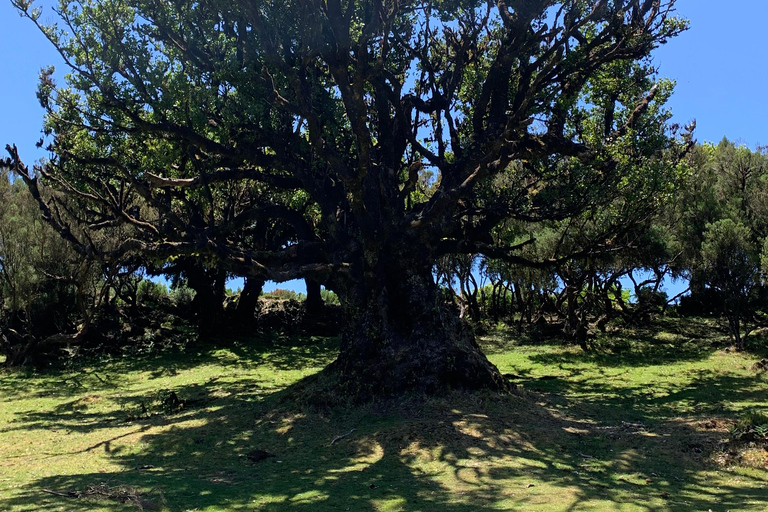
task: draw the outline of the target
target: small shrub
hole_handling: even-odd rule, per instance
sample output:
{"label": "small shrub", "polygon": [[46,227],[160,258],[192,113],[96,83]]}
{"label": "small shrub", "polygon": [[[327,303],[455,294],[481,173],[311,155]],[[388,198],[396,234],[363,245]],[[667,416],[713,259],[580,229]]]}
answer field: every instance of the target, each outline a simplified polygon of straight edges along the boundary
{"label": "small shrub", "polygon": [[747,430],[761,425],[768,425],[768,416],[765,412],[750,410],[743,414],[741,418],[737,422],[737,427],[743,430]]}
{"label": "small shrub", "polygon": [[321,297],[325,305],[329,305],[340,306],[340,299],[333,291],[322,288],[321,291]]}
{"label": "small shrub", "polygon": [[180,285],[173,289],[170,293],[170,299],[174,306],[181,308],[185,308],[190,306],[196,294],[195,290],[185,285]]}
{"label": "small shrub", "polygon": [[293,300],[301,302],[305,300],[306,298],[305,294],[295,292],[291,290],[279,289],[274,290],[263,294],[264,298],[276,300]]}
{"label": "small shrub", "polygon": [[736,423],[729,428],[729,434],[732,441],[741,440],[745,441],[758,440],[765,440],[768,436],[768,415],[764,412],[754,411],[750,410],[745,413],[738,419]]}
{"label": "small shrub", "polygon": [[643,310],[651,312],[660,312],[664,305],[667,303],[668,297],[667,293],[662,291],[655,291],[650,287],[642,287],[637,292],[636,298],[639,305]]}
{"label": "small shrub", "polygon": [[166,285],[162,283],[159,283],[149,280],[144,279],[139,283],[137,293],[137,298],[140,303],[157,303],[168,297],[168,291]]}

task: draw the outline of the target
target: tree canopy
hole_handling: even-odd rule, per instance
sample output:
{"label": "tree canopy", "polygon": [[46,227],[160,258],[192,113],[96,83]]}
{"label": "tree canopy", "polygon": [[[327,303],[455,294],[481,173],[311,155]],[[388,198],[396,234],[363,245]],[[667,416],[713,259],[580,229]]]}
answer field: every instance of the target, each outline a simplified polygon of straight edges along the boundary
{"label": "tree canopy", "polygon": [[[451,310],[442,305],[432,266],[443,256],[476,253],[533,267],[555,265],[569,257],[603,254],[629,236],[676,179],[680,158],[690,145],[690,132],[670,125],[663,106],[672,84],[656,78],[650,52],[687,27],[674,13],[674,1],[650,0],[345,0],[159,2],[152,0],[62,1],[59,24],[44,26],[30,0],[13,0],[19,9],[42,29],[71,68],[62,87],[55,83],[52,70],[43,71],[38,95],[45,110],[51,161],[30,173],[13,150],[9,164],[25,178],[48,220],[83,253],[109,259],[137,253],[161,263],[188,256],[214,262],[233,274],[259,279],[312,278],[338,293],[344,306],[346,326],[340,357],[332,367],[349,393],[390,393],[405,388],[504,387],[503,381]],[[94,234],[119,224],[126,235],[119,245],[102,246]],[[591,227],[587,236],[571,238],[573,222]],[[531,227],[548,225],[550,236],[537,241]],[[534,243],[537,251],[521,252]]]}

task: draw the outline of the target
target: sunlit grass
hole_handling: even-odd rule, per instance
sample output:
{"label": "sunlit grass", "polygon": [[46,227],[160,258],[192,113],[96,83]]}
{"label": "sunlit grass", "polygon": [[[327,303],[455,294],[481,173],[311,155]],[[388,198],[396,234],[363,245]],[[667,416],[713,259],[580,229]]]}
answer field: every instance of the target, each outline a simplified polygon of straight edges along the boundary
{"label": "sunlit grass", "polygon": [[[567,511],[764,510],[768,497],[768,472],[759,448],[746,453],[740,463],[723,453],[721,442],[728,437],[728,427],[746,411],[768,407],[768,379],[750,368],[757,357],[723,350],[723,339],[708,325],[681,325],[675,322],[646,331],[597,338],[592,353],[554,343],[531,344],[507,332],[483,340],[493,362],[518,385],[518,392],[508,396],[456,393],[440,398],[407,397],[351,407],[311,401],[313,383],[293,385],[323,368],[335,355],[337,340],[277,338],[245,341],[222,348],[130,359],[111,359],[43,373],[7,371],[0,376],[0,509],[12,511],[119,511],[137,507],[94,495],[77,498],[59,495],[101,484],[132,487],[145,494],[147,502],[174,511],[452,511],[499,510]],[[248,457],[255,449],[274,455],[255,463]]]}

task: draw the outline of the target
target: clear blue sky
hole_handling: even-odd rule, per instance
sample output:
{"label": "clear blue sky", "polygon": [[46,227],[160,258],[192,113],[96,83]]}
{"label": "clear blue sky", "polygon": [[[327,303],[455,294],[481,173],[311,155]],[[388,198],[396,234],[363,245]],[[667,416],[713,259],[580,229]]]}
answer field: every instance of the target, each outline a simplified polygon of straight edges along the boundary
{"label": "clear blue sky", "polygon": [[[661,75],[675,79],[678,85],[670,104],[677,122],[685,123],[695,118],[697,122],[697,140],[718,142],[724,135],[752,147],[758,144],[768,144],[768,103],[765,92],[768,81],[768,65],[764,62],[766,23],[768,19],[768,0],[733,0],[726,2],[711,0],[677,0],[677,11],[691,22],[691,29],[655,52],[655,60]],[[52,64],[63,70],[59,57],[44,38],[29,21],[19,17],[8,0],[0,0],[0,104],[2,115],[0,126],[0,149],[10,142],[18,144],[24,159],[31,161],[44,155],[35,149],[34,144],[40,137],[42,113],[35,96],[37,77],[41,67]],[[52,20],[52,16],[49,11],[42,19]]]}
{"label": "clear blue sky", "polygon": [[[654,61],[662,75],[678,81],[676,91],[670,102],[675,121],[682,124],[697,119],[697,140],[717,142],[724,136],[752,147],[758,144],[768,144],[768,106],[765,89],[768,84],[768,65],[764,62],[766,22],[768,18],[768,0],[733,0],[726,2],[711,0],[677,0],[677,12],[691,22],[690,30],[656,51]],[[8,143],[18,144],[23,159],[30,163],[45,155],[33,146],[41,136],[42,112],[35,96],[38,73],[43,66],[53,64],[63,71],[61,60],[45,39],[29,21],[19,17],[8,0],[0,0],[0,138],[0,149],[5,157],[4,146]],[[41,20],[51,20],[52,16],[49,11]]]}

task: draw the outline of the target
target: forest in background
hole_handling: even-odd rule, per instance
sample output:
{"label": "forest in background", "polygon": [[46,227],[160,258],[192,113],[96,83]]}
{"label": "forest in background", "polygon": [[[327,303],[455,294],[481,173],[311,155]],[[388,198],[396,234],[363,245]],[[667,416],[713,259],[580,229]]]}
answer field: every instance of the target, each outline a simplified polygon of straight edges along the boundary
{"label": "forest in background", "polygon": [[[43,22],[41,9],[28,0],[11,0],[18,12],[44,34],[70,71],[61,81],[51,68],[42,69],[37,96],[46,114],[41,142],[51,158],[29,167],[12,144],[2,162],[0,226],[1,311],[0,338],[6,365],[42,364],[87,349],[106,351],[280,328],[341,334],[339,356],[329,367],[342,394],[363,399],[417,389],[429,393],[455,388],[508,390],[508,384],[475,343],[475,334],[502,323],[545,336],[558,336],[588,351],[595,332],[643,322],[653,315],[708,315],[725,319],[737,349],[749,348],[752,332],[766,323],[766,151],[729,143],[695,145],[695,124],[675,125],[666,104],[675,85],[657,74],[652,51],[686,31],[688,22],[676,15],[674,0],[484,2],[477,0],[196,3],[64,1],[56,12],[58,23]],[[260,298],[264,282],[300,279],[308,284],[303,304],[283,300],[277,308]],[[668,277],[691,283],[688,292],[669,298],[660,289]],[[231,278],[244,278],[240,293],[226,293]],[[171,289],[150,279],[161,276]]]}
{"label": "forest in background", "polygon": [[[626,228],[606,246],[605,233],[625,220],[613,216],[628,197],[577,217],[544,224],[508,225],[504,235],[513,239],[523,233],[532,240],[522,251],[532,262],[545,253],[557,262],[535,267],[490,258],[477,254],[443,257],[433,269],[446,301],[480,333],[504,325],[537,336],[559,338],[588,350],[594,333],[642,325],[652,317],[665,315],[721,318],[726,324],[737,348],[764,348],[765,335],[750,339],[750,334],[768,326],[768,157],[764,148],[750,149],[724,139],[718,144],[696,145],[689,153],[679,181],[640,217],[626,221]],[[313,334],[339,334],[338,296],[314,283],[308,283],[309,297],[286,290],[262,293],[263,282],[247,279],[243,290],[226,289],[225,282],[234,276],[201,257],[148,262],[139,258],[110,264],[80,255],[40,216],[39,208],[23,181],[5,168],[0,181],[0,253],[2,351],[7,366],[30,364],[43,365],[84,352],[102,351],[114,353],[187,343],[201,336],[220,338],[273,330]],[[684,291],[672,297],[660,289],[670,277],[689,283]],[[120,232],[104,233],[108,244],[119,245]],[[586,255],[568,258],[577,247]],[[162,276],[169,286],[150,278]]]}

